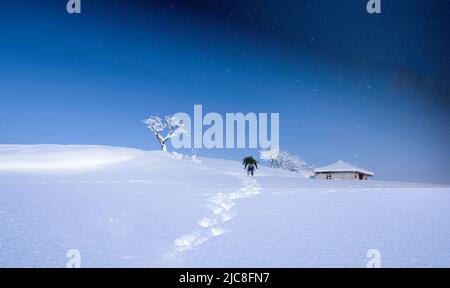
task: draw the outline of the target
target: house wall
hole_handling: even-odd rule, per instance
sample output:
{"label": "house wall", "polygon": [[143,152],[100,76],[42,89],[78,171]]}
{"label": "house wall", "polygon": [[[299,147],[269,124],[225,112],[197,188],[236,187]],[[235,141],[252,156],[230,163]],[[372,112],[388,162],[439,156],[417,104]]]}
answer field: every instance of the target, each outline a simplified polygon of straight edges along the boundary
{"label": "house wall", "polygon": [[[332,173],[317,173],[315,176],[316,179],[322,179],[326,180],[327,179],[327,175],[331,175],[331,179],[353,180],[359,180],[359,176],[358,173],[346,172],[337,173],[339,172],[334,172]],[[356,174],[356,179],[355,177]]]}

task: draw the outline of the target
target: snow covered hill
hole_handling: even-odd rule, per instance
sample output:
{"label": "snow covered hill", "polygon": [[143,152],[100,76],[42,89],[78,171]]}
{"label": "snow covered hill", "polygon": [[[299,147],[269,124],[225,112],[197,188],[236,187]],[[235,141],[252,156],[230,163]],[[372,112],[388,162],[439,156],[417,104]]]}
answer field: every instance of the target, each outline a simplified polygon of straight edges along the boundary
{"label": "snow covered hill", "polygon": [[253,178],[246,176],[239,162],[216,159],[193,159],[156,151],[148,152],[134,149],[99,146],[23,145],[0,145],[0,267],[66,267],[68,250],[76,249],[81,252],[81,267],[366,267],[368,250],[376,249],[380,252],[382,267],[450,267],[450,186],[374,181],[331,181],[306,179],[294,173],[262,167]]}

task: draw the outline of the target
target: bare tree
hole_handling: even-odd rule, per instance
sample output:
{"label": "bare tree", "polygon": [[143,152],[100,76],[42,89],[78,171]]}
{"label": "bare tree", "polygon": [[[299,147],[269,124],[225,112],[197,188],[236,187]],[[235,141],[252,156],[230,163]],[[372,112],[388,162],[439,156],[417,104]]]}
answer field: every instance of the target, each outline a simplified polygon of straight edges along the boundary
{"label": "bare tree", "polygon": [[[182,120],[176,117],[172,116],[165,116],[163,121],[159,116],[152,116],[142,122],[148,125],[146,126],[151,130],[158,140],[162,151],[167,151],[166,143],[170,139],[178,135],[187,132],[183,128],[184,124]],[[165,136],[163,134],[166,129],[167,132]]]}

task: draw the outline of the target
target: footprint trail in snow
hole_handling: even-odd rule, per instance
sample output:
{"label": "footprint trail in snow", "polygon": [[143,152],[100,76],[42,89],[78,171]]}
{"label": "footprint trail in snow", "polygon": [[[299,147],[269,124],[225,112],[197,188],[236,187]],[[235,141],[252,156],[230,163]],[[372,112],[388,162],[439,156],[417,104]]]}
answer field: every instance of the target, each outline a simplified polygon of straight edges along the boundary
{"label": "footprint trail in snow", "polygon": [[215,194],[209,198],[207,206],[211,213],[198,221],[198,228],[191,232],[182,236],[174,241],[174,250],[167,255],[170,259],[179,254],[192,249],[204,243],[210,239],[221,235],[227,231],[220,226],[234,217],[233,208],[239,199],[252,197],[260,193],[261,188],[255,179],[246,177],[243,181],[243,187],[238,190],[238,191],[230,193],[219,193]]}

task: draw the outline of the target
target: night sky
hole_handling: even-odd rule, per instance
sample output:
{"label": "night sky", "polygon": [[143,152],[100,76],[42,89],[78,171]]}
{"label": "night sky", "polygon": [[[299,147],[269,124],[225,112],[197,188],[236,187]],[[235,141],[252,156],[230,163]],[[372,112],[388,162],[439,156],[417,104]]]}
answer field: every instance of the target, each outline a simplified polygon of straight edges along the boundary
{"label": "night sky", "polygon": [[[0,0],[0,143],[7,144],[96,144],[133,147],[150,150],[158,148],[158,143],[140,121],[150,115],[183,112],[192,113],[194,104],[202,104],[205,112],[231,113],[240,112],[280,112],[281,148],[302,156],[307,161],[319,167],[341,159],[374,171],[379,179],[450,183],[449,94],[449,0],[382,0],[382,14],[372,16],[366,12],[366,0],[242,1],[106,1],[82,0],[82,14],[70,16],[65,9],[67,0]],[[196,150],[199,156],[237,159],[248,154],[257,155],[257,150],[205,150]]]}

